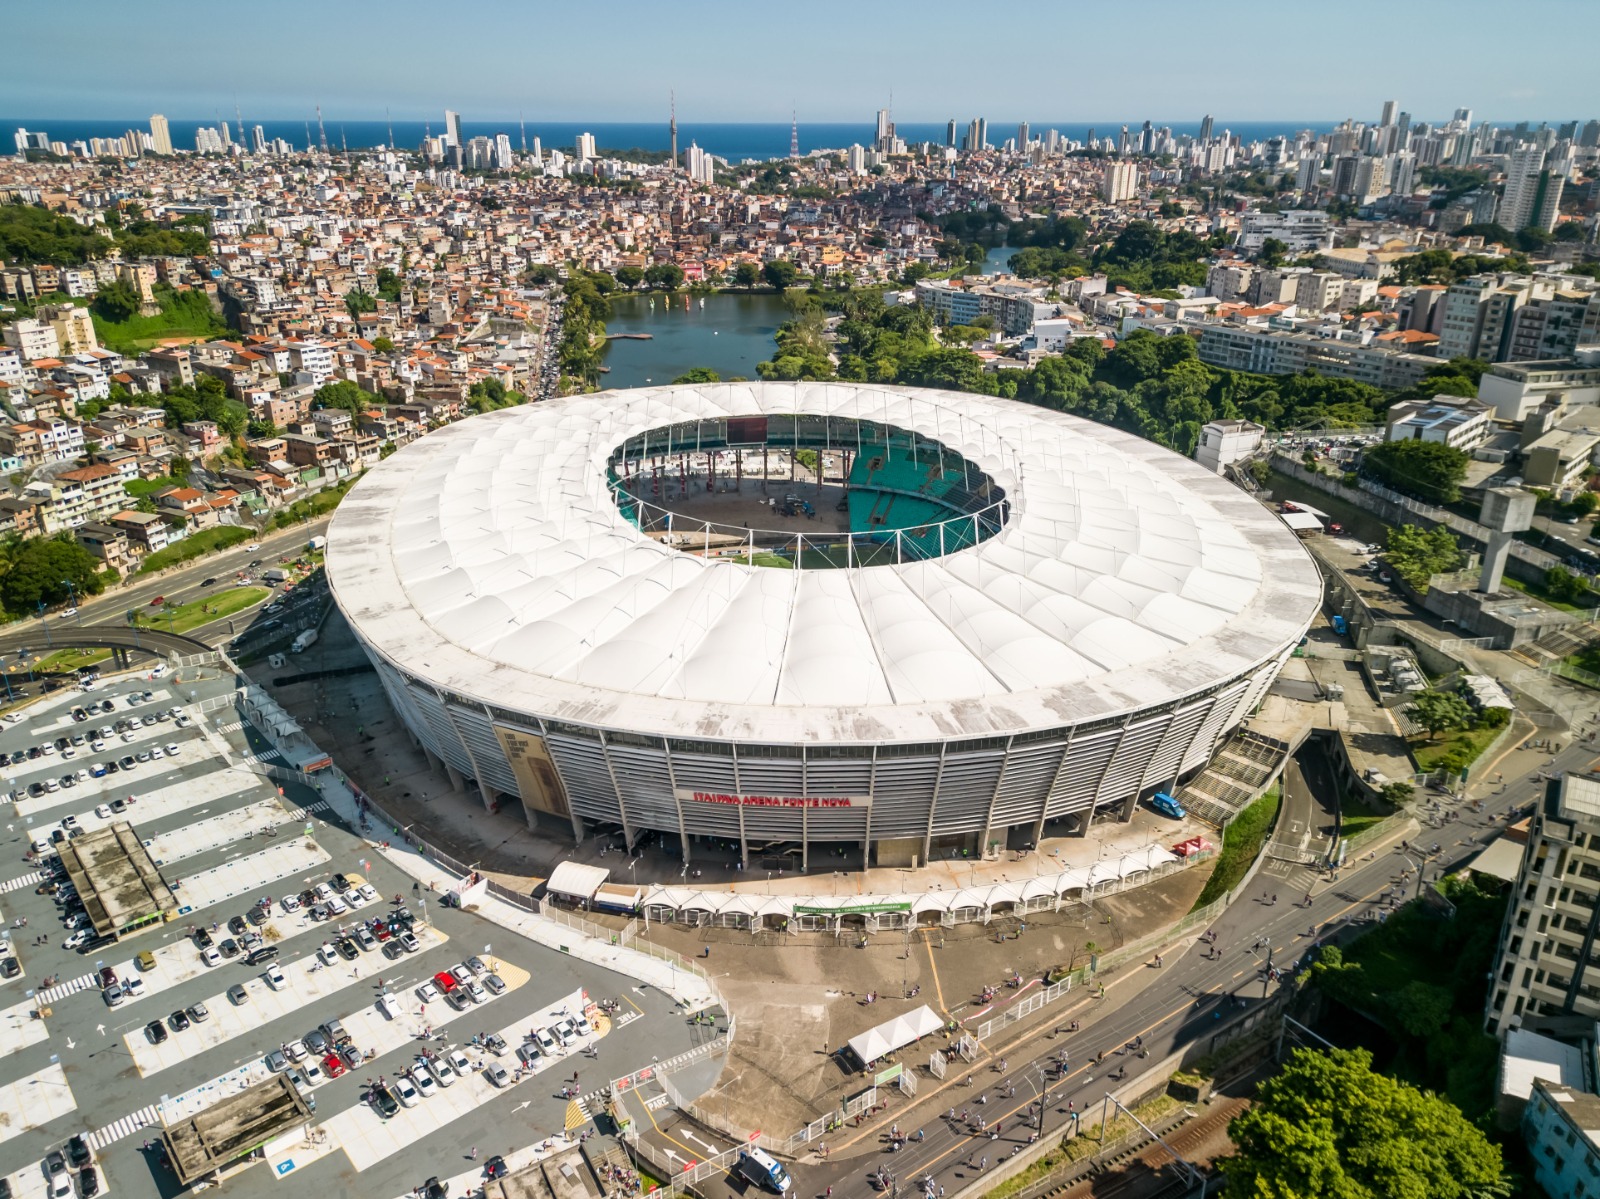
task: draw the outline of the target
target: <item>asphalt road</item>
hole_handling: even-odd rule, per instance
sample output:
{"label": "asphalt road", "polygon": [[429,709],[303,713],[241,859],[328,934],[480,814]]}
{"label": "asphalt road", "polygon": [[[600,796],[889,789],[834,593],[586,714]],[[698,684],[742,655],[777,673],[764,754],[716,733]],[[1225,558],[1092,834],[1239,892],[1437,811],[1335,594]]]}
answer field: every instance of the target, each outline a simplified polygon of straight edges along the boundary
{"label": "asphalt road", "polygon": [[[952,1063],[945,1084],[921,1077],[917,1104],[908,1110],[897,1094],[891,1101],[901,1132],[913,1138],[896,1152],[889,1147],[886,1130],[859,1140],[856,1128],[838,1130],[829,1140],[829,1159],[799,1161],[793,1171],[799,1196],[822,1195],[832,1186],[844,1194],[865,1195],[879,1166],[894,1172],[902,1189],[927,1176],[948,1190],[969,1184],[980,1173],[980,1158],[992,1170],[1002,1158],[1026,1146],[1033,1131],[1022,1119],[1037,1114],[1041,1084],[1049,1079],[1045,1132],[1056,1133],[1078,1113],[1102,1105],[1119,1068],[1135,1077],[1148,1063],[1120,1051],[1139,1037],[1152,1062],[1209,1037],[1228,1020],[1261,1003],[1278,985],[1267,976],[1268,966],[1292,967],[1311,946],[1387,909],[1396,893],[1414,894],[1418,881],[1409,858],[1397,848],[1351,862],[1332,879],[1304,867],[1254,887],[1214,925],[1215,947],[1202,941],[1171,952],[1159,968],[1153,962],[1125,967],[1107,980],[1107,997],[1063,1001],[1047,1025],[1003,1062],[981,1059],[967,1086],[959,1063]],[[1487,810],[1419,834],[1428,879],[1476,852],[1478,845],[1460,842],[1493,835],[1513,804],[1526,804],[1538,782],[1527,776],[1483,796]],[[1567,744],[1547,770],[1589,768],[1595,751]],[[752,1189],[731,1178],[712,1190],[746,1196]],[[1422,814],[1442,818],[1445,803],[1426,800]],[[1081,1030],[1063,1031],[1074,1018]],[[1001,1134],[989,1136],[998,1121]]]}

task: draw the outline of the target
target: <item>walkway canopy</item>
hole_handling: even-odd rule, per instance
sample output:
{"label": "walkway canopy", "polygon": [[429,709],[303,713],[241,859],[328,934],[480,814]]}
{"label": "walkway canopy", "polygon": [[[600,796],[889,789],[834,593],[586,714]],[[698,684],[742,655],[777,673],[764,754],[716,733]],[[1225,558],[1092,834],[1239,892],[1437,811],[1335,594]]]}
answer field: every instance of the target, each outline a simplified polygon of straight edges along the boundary
{"label": "walkway canopy", "polygon": [[558,864],[546,884],[548,893],[566,899],[588,903],[592,901],[596,892],[609,876],[607,869],[591,865],[568,861]]}
{"label": "walkway canopy", "polygon": [[887,1054],[904,1047],[942,1028],[945,1022],[925,1004],[915,1009],[880,1025],[850,1040],[846,1045],[849,1051],[864,1069]]}

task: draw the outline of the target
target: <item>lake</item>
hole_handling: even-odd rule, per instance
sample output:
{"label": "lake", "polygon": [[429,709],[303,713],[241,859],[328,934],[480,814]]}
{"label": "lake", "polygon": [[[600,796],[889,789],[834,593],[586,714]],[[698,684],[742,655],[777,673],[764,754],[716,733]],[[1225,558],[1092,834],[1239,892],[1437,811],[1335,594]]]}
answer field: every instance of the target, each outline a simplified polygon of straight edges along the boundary
{"label": "lake", "polygon": [[608,334],[649,333],[651,340],[614,340],[609,343],[603,360],[608,372],[602,376],[601,386],[610,389],[666,384],[695,367],[711,367],[724,379],[736,376],[755,379],[757,363],[772,358],[775,352],[774,332],[789,316],[782,298],[772,294],[719,294],[699,297],[683,293],[671,296],[659,292],[652,297],[640,295],[611,296],[613,316],[606,323]]}
{"label": "lake", "polygon": [[1009,273],[1008,259],[1018,251],[1019,247],[1012,247],[1007,244],[989,249],[984,260],[981,274],[990,275]]}

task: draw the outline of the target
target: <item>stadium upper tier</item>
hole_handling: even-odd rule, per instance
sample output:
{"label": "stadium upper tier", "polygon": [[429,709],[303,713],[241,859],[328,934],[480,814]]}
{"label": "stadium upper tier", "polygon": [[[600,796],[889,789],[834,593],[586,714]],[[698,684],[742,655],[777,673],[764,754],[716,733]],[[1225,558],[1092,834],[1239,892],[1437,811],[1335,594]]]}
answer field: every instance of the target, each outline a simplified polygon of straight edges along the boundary
{"label": "stadium upper tier", "polygon": [[[1169,703],[1279,662],[1302,634],[1320,599],[1320,579],[1306,552],[1276,518],[1243,492],[1166,449],[1110,428],[1024,404],[949,392],[835,383],[735,383],[607,392],[505,410],[438,430],[372,469],[339,507],[329,531],[328,570],[336,598],[371,653],[432,688],[506,711],[646,735],[792,744],[930,742],[1065,728]],[[737,551],[723,556],[706,540],[662,537],[621,506],[615,463],[678,451],[709,428],[727,445],[822,443],[857,450],[849,478],[864,502],[893,491],[918,520],[980,509],[994,514],[982,540],[829,570],[768,570]],[[949,450],[949,462],[875,456],[867,451],[903,430]]]}

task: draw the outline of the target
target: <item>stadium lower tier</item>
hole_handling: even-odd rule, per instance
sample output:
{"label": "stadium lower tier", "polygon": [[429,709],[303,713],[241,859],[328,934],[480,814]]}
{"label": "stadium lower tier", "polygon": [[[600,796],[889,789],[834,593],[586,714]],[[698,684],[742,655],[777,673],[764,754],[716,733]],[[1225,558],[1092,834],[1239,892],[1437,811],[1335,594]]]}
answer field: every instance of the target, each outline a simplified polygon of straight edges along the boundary
{"label": "stadium lower tier", "polygon": [[1114,719],[995,737],[924,743],[782,745],[659,737],[503,709],[481,699],[440,692],[367,646],[390,702],[420,745],[449,772],[458,790],[473,782],[491,811],[513,798],[522,803],[530,827],[580,840],[593,835],[619,835],[630,848],[655,835],[693,861],[697,845],[738,843],[743,860],[782,852],[807,864],[812,854],[841,855],[864,865],[914,865],[955,852],[1036,845],[1053,821],[1065,832],[1082,833],[1100,819],[1129,819],[1139,799],[1197,774],[1262,698],[1283,663],[1277,658],[1214,687]]}

